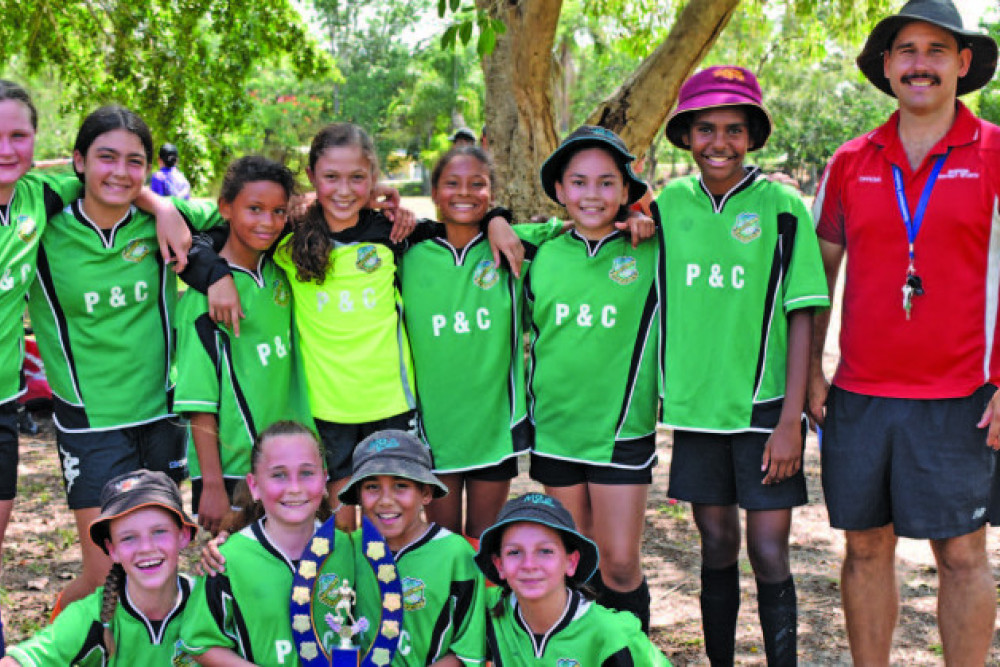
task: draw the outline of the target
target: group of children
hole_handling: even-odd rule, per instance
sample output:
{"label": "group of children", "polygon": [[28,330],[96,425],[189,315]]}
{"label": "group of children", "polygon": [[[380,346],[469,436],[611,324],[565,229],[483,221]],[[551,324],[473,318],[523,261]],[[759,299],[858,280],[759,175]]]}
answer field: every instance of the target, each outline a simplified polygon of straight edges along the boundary
{"label": "group of children", "polygon": [[[240,158],[226,172],[216,210],[177,202],[181,226],[155,197],[143,202],[164,218],[158,227],[134,209],[153,149],[126,109],[101,109],[84,122],[73,161],[85,191],[78,203],[23,169],[0,183],[30,185],[51,202],[32,214],[48,222],[38,256],[30,310],[47,368],[53,366],[62,471],[84,543],[119,564],[105,589],[129,591],[117,604],[150,629],[142,652],[168,641],[200,664],[296,664],[286,606],[295,564],[324,512],[340,510],[328,581],[356,581],[358,615],[377,616],[377,581],[361,564],[353,505],[359,505],[393,550],[404,582],[404,633],[394,664],[603,664],[665,664],[648,640],[650,596],[640,563],[644,513],[656,455],[657,420],[675,428],[669,495],[692,502],[703,545],[702,608],[707,653],[713,665],[732,664],[738,598],[739,506],[747,511],[748,550],[758,583],[760,616],[769,664],[795,664],[796,601],[787,556],[792,506],[804,504],[802,413],[812,309],[829,304],[811,219],[796,194],[744,165],[746,153],[763,146],[772,126],[753,73],[734,66],[703,70],[686,82],[666,127],[671,142],[692,152],[701,176],[674,180],[655,199],[652,221],[627,212],[646,192],[623,140],[606,129],[584,125],[567,137],[541,168],[543,190],[568,212],[569,221],[511,227],[492,206],[495,181],[489,156],[477,147],[453,147],[432,171],[432,195],[441,223],[421,223],[409,237],[372,206],[378,175],[375,149],[363,130],[347,123],[328,126],[311,143],[307,173],[317,198],[297,221],[289,222],[294,179],[284,166],[260,157]],[[183,457],[163,457],[157,427],[177,429],[173,413],[190,416],[194,509],[202,526],[234,532],[222,548],[227,570],[191,585],[177,576],[176,556],[193,526],[178,502],[95,502],[94,485],[120,472],[106,461],[127,448],[131,468],[104,491],[115,498],[158,474],[133,471],[148,466],[181,478]],[[193,286],[175,309],[164,257],[178,226],[218,229],[219,217],[229,223],[215,243],[198,242],[184,277]],[[140,508],[174,519],[170,529],[118,536],[115,526]],[[506,503],[520,455],[530,451],[530,476],[546,489]],[[0,158],[5,148],[5,112],[32,108],[0,87]],[[98,625],[81,636],[102,635],[89,598],[69,608]],[[94,636],[77,657],[124,647]],[[10,653],[31,663],[30,646],[56,640],[46,632]],[[486,239],[497,241],[522,262],[501,260]],[[235,304],[246,318],[226,322],[221,304]],[[71,284],[62,276],[89,268],[96,277]],[[114,345],[131,351],[132,359],[107,360]],[[164,326],[140,329],[139,310]],[[148,349],[136,363],[137,326]],[[134,216],[146,221],[146,237],[134,235]],[[107,254],[125,262],[113,270],[98,260]],[[70,258],[71,242],[93,252]],[[127,120],[116,125],[91,120],[116,115]],[[126,275],[150,264],[155,276]],[[116,372],[87,372],[117,362]],[[526,369],[523,332],[531,338]],[[483,574],[499,588],[485,590]]]}

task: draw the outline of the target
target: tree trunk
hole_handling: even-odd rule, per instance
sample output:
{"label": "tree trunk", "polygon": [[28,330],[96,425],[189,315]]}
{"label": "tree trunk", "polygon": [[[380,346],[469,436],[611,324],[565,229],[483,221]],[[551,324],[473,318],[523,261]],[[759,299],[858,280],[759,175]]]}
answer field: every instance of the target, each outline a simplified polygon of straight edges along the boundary
{"label": "tree trunk", "polygon": [[[558,144],[554,113],[552,73],[554,39],[563,0],[476,0],[477,6],[506,23],[507,31],[498,37],[493,53],[482,60],[486,90],[486,120],[499,181],[497,201],[513,210],[518,221],[524,221],[537,214],[558,214],[562,209],[549,201],[542,190],[538,175],[541,164]],[[619,133],[632,151],[645,152],[672,106],[681,83],[704,57],[729,20],[740,0],[690,0],[665,41],[649,56],[623,85],[591,114],[588,122],[604,126]]]}

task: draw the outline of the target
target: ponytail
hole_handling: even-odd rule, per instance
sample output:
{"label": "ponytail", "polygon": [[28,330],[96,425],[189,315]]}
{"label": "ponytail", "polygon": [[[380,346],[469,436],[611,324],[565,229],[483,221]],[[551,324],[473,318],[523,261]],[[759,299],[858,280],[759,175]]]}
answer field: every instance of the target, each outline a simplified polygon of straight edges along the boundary
{"label": "ponytail", "polygon": [[120,563],[114,563],[105,581],[99,619],[104,627],[103,634],[103,640],[109,659],[114,656],[117,650],[113,633],[114,616],[122,590],[125,586],[126,576],[124,569]]}
{"label": "ponytail", "polygon": [[329,267],[333,245],[321,205],[318,201],[310,205],[302,218],[294,222],[292,238],[290,242],[291,258],[296,268],[296,278],[302,282],[314,282],[321,285],[324,281]]}

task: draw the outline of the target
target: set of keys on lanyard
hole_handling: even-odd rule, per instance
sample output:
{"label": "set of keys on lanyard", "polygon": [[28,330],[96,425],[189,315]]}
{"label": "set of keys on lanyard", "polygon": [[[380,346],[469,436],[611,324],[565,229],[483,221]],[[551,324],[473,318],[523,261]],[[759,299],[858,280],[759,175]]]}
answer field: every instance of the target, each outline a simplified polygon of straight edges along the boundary
{"label": "set of keys on lanyard", "polygon": [[911,319],[911,313],[913,306],[913,299],[924,294],[923,283],[915,268],[915,262],[914,243],[919,232],[930,196],[936,181],[951,148],[947,152],[936,159],[923,190],[915,212],[911,217],[905,194],[902,171],[897,165],[892,166],[897,203],[905,225],[907,229],[909,262],[902,290],[902,304],[907,321]]}

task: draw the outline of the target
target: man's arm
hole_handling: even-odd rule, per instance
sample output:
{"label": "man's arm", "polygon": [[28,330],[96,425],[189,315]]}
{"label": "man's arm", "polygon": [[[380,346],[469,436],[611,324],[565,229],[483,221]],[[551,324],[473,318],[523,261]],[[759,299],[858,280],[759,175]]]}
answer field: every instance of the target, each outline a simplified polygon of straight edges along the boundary
{"label": "man's arm", "polygon": [[813,424],[822,427],[825,419],[825,404],[830,385],[822,368],[823,356],[831,313],[836,305],[834,301],[835,289],[845,251],[845,247],[820,238],[818,241],[827,281],[831,304],[830,309],[818,309],[814,315],[806,404],[808,416]]}

